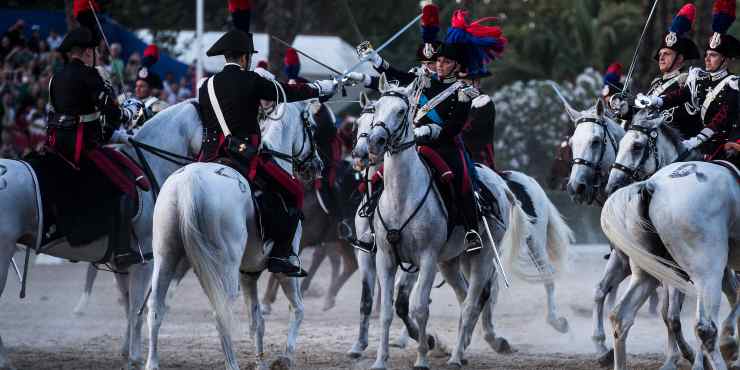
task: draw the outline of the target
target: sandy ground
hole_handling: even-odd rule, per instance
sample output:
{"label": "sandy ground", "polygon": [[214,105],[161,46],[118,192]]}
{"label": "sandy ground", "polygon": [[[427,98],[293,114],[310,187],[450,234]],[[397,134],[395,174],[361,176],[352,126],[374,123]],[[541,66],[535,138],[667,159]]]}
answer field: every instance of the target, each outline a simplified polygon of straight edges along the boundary
{"label": "sandy ground", "polygon": [[[110,273],[100,273],[86,316],[73,316],[72,310],[81,292],[86,265],[66,263],[57,265],[37,265],[32,272],[28,298],[18,300],[19,283],[15,277],[10,276],[2,299],[1,334],[14,365],[19,369],[119,369],[122,365],[119,348],[124,328],[123,312],[117,301],[117,291]],[[559,310],[570,321],[570,333],[560,334],[545,323],[545,297],[543,286],[516,282],[512,288],[501,293],[495,313],[497,333],[507,338],[517,352],[509,355],[499,355],[492,351],[477,332],[466,355],[470,362],[466,369],[598,369],[590,340],[592,327],[590,316],[593,288],[605,264],[601,257],[608,249],[604,246],[576,246],[571,251],[571,271],[556,284]],[[360,287],[359,277],[357,273],[339,295],[337,307],[328,312],[321,312],[323,299],[307,297],[305,314],[294,369],[367,369],[374,360],[378,340],[377,319],[371,323],[370,345],[363,358],[351,361],[346,355],[356,337],[359,313]],[[223,369],[223,358],[207,301],[195,278],[190,274],[181,286],[162,327],[160,339],[162,369]],[[628,347],[631,369],[658,369],[662,362],[662,348],[665,336],[661,321],[642,310],[631,332]],[[450,289],[444,287],[433,292],[431,327],[450,345],[456,336],[458,306]],[[266,350],[270,358],[277,358],[284,345],[288,313],[287,302],[281,295],[267,321]],[[241,368],[252,369],[253,345],[246,333],[247,326],[242,324],[236,342]],[[391,369],[409,369],[415,358],[415,344],[406,349],[392,349],[390,365]],[[692,342],[693,304],[688,304],[684,312],[684,332]],[[323,292],[328,285],[326,266],[315,281],[314,288]],[[444,369],[446,358],[434,358],[432,368]],[[397,336],[400,331],[401,320],[394,319],[392,335]],[[239,301],[237,311],[245,318],[243,301]],[[607,321],[607,338],[611,337],[610,326]],[[727,304],[723,303],[722,313],[727,312]]]}

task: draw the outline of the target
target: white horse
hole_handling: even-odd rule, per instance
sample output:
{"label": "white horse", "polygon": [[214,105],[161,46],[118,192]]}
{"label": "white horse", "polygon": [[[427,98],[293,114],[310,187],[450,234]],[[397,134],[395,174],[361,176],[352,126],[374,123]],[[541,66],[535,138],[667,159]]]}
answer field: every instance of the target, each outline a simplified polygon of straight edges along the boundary
{"label": "white horse", "polygon": [[[601,219],[602,227],[614,246],[629,256],[634,276],[620,303],[614,308],[615,338],[618,359],[625,359],[623,342],[634,320],[634,314],[646,295],[660,282],[673,286],[685,292],[697,295],[697,305],[695,331],[697,338],[693,370],[703,369],[703,353],[714,370],[727,368],[719,350],[718,331],[716,323],[720,304],[720,293],[726,268],[736,269],[740,267],[740,189],[737,178],[729,170],[717,164],[704,162],[673,163],[661,169],[646,181],[633,184],[618,190],[610,196],[603,209]],[[615,368],[626,368],[624,363],[615,364]],[[740,367],[740,360],[736,360],[732,368]]]}
{"label": "white horse", "polygon": [[[27,163],[20,161],[0,159],[0,171],[3,175],[0,182],[4,185],[0,191],[0,202],[5,210],[2,214],[0,222],[0,292],[4,288],[11,257],[16,249],[16,243],[22,244],[36,252],[78,261],[99,262],[106,252],[106,237],[85,246],[72,247],[63,241],[53,242],[48,245],[41,245],[43,219],[41,199],[35,174]],[[183,102],[164,111],[140,130],[135,137],[135,141],[184,157],[193,158],[200,151],[202,132],[196,109],[190,102]],[[143,364],[141,332],[143,318],[137,314],[143,304],[151,275],[151,264],[143,263],[129,267],[126,274],[115,274],[128,322],[121,351],[131,368]],[[134,236],[131,242],[138,241],[138,247],[146,254],[151,248],[151,231],[154,196],[152,191],[147,192],[139,191],[138,196],[140,200],[139,211],[132,221]],[[153,175],[152,181],[160,183],[181,165],[177,159],[172,162],[154,155],[148,151],[142,151],[142,156],[148,163]],[[5,351],[0,342],[0,368],[12,368]],[[122,150],[132,158],[138,158],[133,148],[127,147]]]}
{"label": "white horse", "polygon": [[[371,159],[385,154],[384,165],[384,190],[378,201],[372,222],[375,231],[377,248],[376,261],[379,273],[382,301],[381,315],[382,331],[379,349],[373,368],[384,369],[388,358],[388,343],[392,312],[393,281],[397,267],[403,262],[412,263],[419,268],[417,285],[412,292],[410,313],[418,327],[418,338],[427,338],[426,329],[429,313],[429,295],[438,268],[455,292],[461,306],[461,315],[457,342],[448,363],[453,366],[462,366],[464,350],[469,344],[476,322],[485,302],[490,296],[489,290],[495,271],[493,260],[493,246],[486,242],[479,254],[472,255],[465,252],[462,228],[455,228],[448,240],[445,208],[436,192],[432,195],[433,181],[430,171],[416,152],[414,138],[410,123],[414,113],[409,101],[414,85],[404,88],[391,87],[381,75],[380,88],[382,96],[377,103],[370,134],[367,140]],[[529,226],[528,218],[501,178],[488,168],[479,168],[479,178],[498,200],[504,222],[488,218],[494,239],[501,244],[502,239],[509,240],[516,250],[511,254],[517,257],[524,242],[520,238]],[[428,355],[429,342],[420,339],[414,368],[425,369],[429,367]],[[468,280],[462,279],[463,273]]]}
{"label": "white horse", "polygon": [[[563,263],[568,259],[565,253],[572,237],[571,232],[540,186],[532,178],[511,170],[507,179],[518,184],[528,193],[523,195],[532,206],[534,212],[537,216],[531,229],[532,234],[526,237],[529,257],[528,263],[535,259],[538,267],[543,269],[542,273],[535,274],[525,273],[521,266],[512,266],[513,271],[518,273],[518,276],[530,279],[550,275],[544,280],[547,296],[547,322],[560,332],[568,332],[568,319],[558,316],[554,293],[554,272],[564,271]],[[362,284],[361,323],[358,338],[349,352],[350,357],[358,358],[367,346],[368,327],[373,303],[376,269],[374,256],[367,253],[357,253],[363,279]],[[367,138],[370,132],[374,111],[374,103],[365,100],[363,104],[363,112],[356,122],[357,137],[353,154],[356,169],[368,166]],[[496,336],[493,324],[492,313],[497,299],[498,285],[494,283],[491,287],[491,297],[485,304],[482,314],[482,328],[485,340],[496,352],[507,353],[512,350],[506,338]],[[408,317],[408,296],[412,285],[416,280],[416,274],[403,273],[396,285],[398,296],[396,300],[396,312],[413,332],[415,326]],[[368,218],[358,214],[355,220],[357,235],[371,232]],[[428,341],[435,344],[441,351],[445,351],[444,346],[436,336],[429,336]],[[371,175],[377,169],[373,166],[365,173]],[[398,344],[403,347],[406,341],[400,338]],[[559,255],[550,255],[554,251],[559,251]],[[363,205],[368,200],[364,198]],[[413,334],[414,339],[419,338]]]}
{"label": "white horse", "polygon": [[[230,306],[238,293],[240,280],[251,321],[250,330],[255,337],[256,355],[259,367],[265,367],[263,339],[265,328],[258,297],[257,284],[260,272],[264,270],[273,244],[263,244],[259,236],[259,228],[251,186],[242,175],[232,168],[216,163],[196,163],[185,167],[171,176],[164,185],[154,212],[154,231],[153,235],[154,271],[148,318],[150,343],[147,370],[159,369],[158,334],[163,318],[167,290],[180,258],[188,258],[214,310],[227,369],[239,369],[233,348],[231,332],[235,325]],[[262,149],[268,148],[283,155],[273,157],[283,169],[292,174],[294,162],[300,163],[301,173],[313,176],[320,173],[321,165],[313,144],[313,128],[304,124],[300,116],[305,103],[283,104],[285,112],[281,121],[267,120],[262,122],[263,134]],[[285,355],[290,362],[294,355],[299,326],[303,318],[303,305],[297,278],[283,278],[279,281],[291,305],[291,317]],[[301,229],[299,225],[293,243],[294,252],[298,251]]]}
{"label": "white horse", "polygon": [[[618,189],[635,181],[641,181],[648,178],[661,168],[673,163],[678,159],[691,159],[699,157],[695,151],[687,152],[682,143],[682,138],[676,130],[666,124],[662,115],[655,111],[641,110],[634,117],[630,127],[620,143],[617,159],[610,174],[606,189],[610,194]],[[683,293],[675,288],[668,287],[670,301],[668,311],[662,310],[666,322],[669,328],[669,342],[666,348],[666,362],[661,369],[676,369],[682,354],[689,362],[694,362],[694,355],[683,337],[680,320],[680,314],[684,297]],[[720,346],[729,353],[737,351],[737,344],[734,337],[736,320],[739,311],[736,305],[736,293],[737,285],[734,272],[729,269],[725,271],[722,288],[733,309],[728,317],[723,321],[720,336]],[[631,318],[622,316],[625,312],[616,311],[610,317],[615,328],[621,328],[620,334],[615,341],[618,358],[614,361],[617,368],[623,367],[626,362],[625,355],[627,350],[620,348],[625,346],[628,328],[631,324]]]}

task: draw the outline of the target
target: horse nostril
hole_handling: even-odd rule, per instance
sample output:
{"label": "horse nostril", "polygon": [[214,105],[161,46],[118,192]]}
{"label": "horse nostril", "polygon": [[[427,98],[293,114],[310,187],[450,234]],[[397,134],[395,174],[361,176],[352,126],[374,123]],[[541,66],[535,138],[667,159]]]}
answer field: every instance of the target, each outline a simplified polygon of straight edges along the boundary
{"label": "horse nostril", "polygon": [[585,190],[585,184],[581,183],[579,185],[578,183],[575,190],[576,194],[580,194],[584,192]]}
{"label": "horse nostril", "polygon": [[386,139],[381,137],[377,140],[377,144],[381,146],[385,145],[386,141]]}

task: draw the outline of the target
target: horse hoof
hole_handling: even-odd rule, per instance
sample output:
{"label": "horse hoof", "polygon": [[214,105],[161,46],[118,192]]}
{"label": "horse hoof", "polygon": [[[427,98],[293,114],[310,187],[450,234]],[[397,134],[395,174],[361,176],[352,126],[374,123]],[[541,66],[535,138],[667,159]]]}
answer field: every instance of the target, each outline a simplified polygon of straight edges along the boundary
{"label": "horse hoof", "polygon": [[267,304],[262,304],[261,306],[262,314],[265,315],[270,315],[272,310],[271,309],[271,305]]}
{"label": "horse hoof", "polygon": [[495,339],[493,345],[492,343],[492,347],[496,353],[503,354],[510,354],[514,352],[511,346],[508,341],[504,338],[500,337]]}
{"label": "horse hoof", "polygon": [[416,370],[429,370],[429,367],[425,366],[415,366],[411,369]]}
{"label": "horse hoof", "polygon": [[615,350],[611,349],[605,353],[600,356],[599,357],[597,361],[600,366],[607,368],[613,366],[614,356],[614,351]]}
{"label": "horse hoof", "polygon": [[280,356],[272,362],[269,367],[270,370],[288,370],[291,368],[292,364],[292,360],[289,358],[285,356]]}
{"label": "horse hoof", "polygon": [[347,356],[352,359],[358,359],[362,357],[362,353],[360,352],[356,352],[352,351],[347,353]]}
{"label": "horse hoof", "polygon": [[462,363],[456,362],[447,362],[447,368],[452,369],[461,369],[465,361],[463,359]]}
{"label": "horse hoof", "polygon": [[550,325],[558,332],[562,334],[568,333],[569,329],[569,324],[567,319],[563,317],[553,320],[548,320]]}
{"label": "horse hoof", "polygon": [[335,300],[331,299],[333,300],[327,300],[322,308],[322,311],[325,312],[330,310],[335,307]]}

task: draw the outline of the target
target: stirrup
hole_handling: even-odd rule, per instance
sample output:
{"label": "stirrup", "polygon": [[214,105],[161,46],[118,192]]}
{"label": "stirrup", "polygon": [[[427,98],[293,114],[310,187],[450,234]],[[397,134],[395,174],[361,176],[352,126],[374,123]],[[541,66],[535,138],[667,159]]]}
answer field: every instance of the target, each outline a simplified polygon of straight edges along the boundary
{"label": "stirrup", "polygon": [[353,238],[353,239],[349,241],[352,246],[362,252],[369,254],[373,254],[376,252],[375,235],[374,233],[370,233],[372,241],[366,242],[361,240],[357,238]]}
{"label": "stirrup", "polygon": [[466,253],[476,252],[482,249],[482,240],[480,234],[475,230],[470,230],[466,232],[465,238],[466,248]]}

